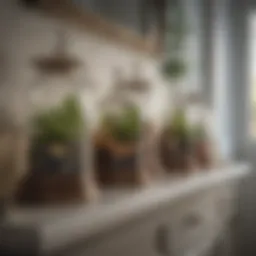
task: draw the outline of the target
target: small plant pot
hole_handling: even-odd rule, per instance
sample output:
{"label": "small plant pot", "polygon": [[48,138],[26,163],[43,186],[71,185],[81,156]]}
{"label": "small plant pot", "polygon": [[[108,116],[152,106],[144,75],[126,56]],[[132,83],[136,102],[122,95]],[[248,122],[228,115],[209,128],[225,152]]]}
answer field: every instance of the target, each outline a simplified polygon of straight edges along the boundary
{"label": "small plant pot", "polygon": [[38,204],[43,205],[56,204],[77,203],[81,202],[90,201],[94,195],[92,190],[90,191],[88,190],[93,188],[94,184],[88,184],[92,187],[89,188],[84,177],[79,173],[67,173],[69,174],[57,173],[48,174],[46,173],[32,173],[25,181],[23,185],[22,190],[19,194],[19,201],[23,204],[32,204],[36,205]]}
{"label": "small plant pot", "polygon": [[139,143],[124,143],[118,142],[112,139],[106,138],[96,142],[95,162],[96,170],[96,176],[98,180],[102,186],[135,186],[142,185],[147,183],[147,174],[145,169],[143,169],[140,163],[140,150]]}
{"label": "small plant pot", "polygon": [[96,184],[93,179],[85,174],[90,170],[83,170],[82,162],[84,162],[84,158],[87,154],[83,154],[83,161],[81,161],[81,149],[79,143],[72,143],[64,145],[37,145],[32,151],[31,158],[32,162],[30,173],[24,181],[17,196],[19,202],[23,204],[52,204],[73,203],[94,200],[96,197]]}
{"label": "small plant pot", "polygon": [[169,173],[188,173],[192,172],[196,169],[195,164],[195,160],[192,153],[191,154],[191,149],[189,144],[184,143],[176,138],[172,137],[166,131],[162,136],[160,144],[160,152],[161,162],[165,170]]}
{"label": "small plant pot", "polygon": [[33,147],[31,153],[31,166],[34,172],[43,173],[48,173],[52,174],[55,173],[59,174],[70,173],[75,173],[79,172],[80,168],[79,163],[80,165],[79,156],[80,156],[79,149],[80,151],[79,143],[69,143],[65,144],[57,143],[52,143],[50,144],[38,144]]}
{"label": "small plant pot", "polygon": [[210,146],[208,142],[206,141],[200,141],[202,142],[198,142],[195,147],[195,157],[197,161],[199,167],[207,170],[209,168],[212,166],[212,158],[210,150]]}

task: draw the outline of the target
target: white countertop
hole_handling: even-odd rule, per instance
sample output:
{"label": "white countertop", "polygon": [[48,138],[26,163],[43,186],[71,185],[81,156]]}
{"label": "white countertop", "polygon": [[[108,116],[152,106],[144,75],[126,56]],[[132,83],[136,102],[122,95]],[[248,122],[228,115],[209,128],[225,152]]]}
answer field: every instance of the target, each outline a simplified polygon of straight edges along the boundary
{"label": "white countertop", "polygon": [[228,180],[237,179],[247,175],[251,169],[249,165],[240,163],[227,166],[209,171],[202,171],[187,177],[169,177],[164,180],[156,182],[150,186],[138,189],[127,189],[111,191],[106,191],[99,201],[91,204],[83,205],[71,205],[63,207],[39,208],[32,209],[28,208],[12,209],[5,224],[0,228],[0,232],[6,232],[11,229],[10,234],[15,235],[15,230],[19,230],[16,241],[20,239],[21,234],[20,229],[33,230],[33,232],[28,232],[28,237],[22,236],[24,244],[29,243],[29,236],[36,234],[40,244],[40,250],[47,252],[61,248],[61,246],[71,244],[81,238],[86,239],[100,232],[105,231],[131,218],[133,218],[148,211],[155,209],[162,204],[174,202],[186,196]]}

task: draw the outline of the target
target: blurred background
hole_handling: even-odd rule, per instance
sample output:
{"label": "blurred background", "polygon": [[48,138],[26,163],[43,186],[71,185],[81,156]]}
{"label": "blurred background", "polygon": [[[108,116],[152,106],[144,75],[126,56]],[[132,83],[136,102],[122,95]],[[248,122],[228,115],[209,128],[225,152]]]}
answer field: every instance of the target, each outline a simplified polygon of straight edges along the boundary
{"label": "blurred background", "polygon": [[[254,233],[256,226],[254,200],[255,191],[256,113],[256,31],[255,0],[30,0],[0,0],[0,167],[1,223],[0,254],[15,255],[22,250],[33,255],[97,255],[105,253],[109,255],[203,255],[254,255],[256,250]],[[118,230],[131,220],[135,227],[142,227],[141,237],[127,245],[135,229]],[[142,214],[153,217],[144,222],[139,220]],[[157,241],[156,250],[151,248],[153,241]],[[76,245],[82,239],[87,246]],[[178,225],[180,217],[183,227]]]}

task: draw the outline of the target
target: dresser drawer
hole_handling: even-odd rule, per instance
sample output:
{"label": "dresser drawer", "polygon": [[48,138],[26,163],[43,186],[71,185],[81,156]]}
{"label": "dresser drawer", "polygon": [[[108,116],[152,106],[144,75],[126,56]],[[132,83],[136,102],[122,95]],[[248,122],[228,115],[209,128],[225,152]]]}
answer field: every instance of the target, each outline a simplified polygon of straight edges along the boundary
{"label": "dresser drawer", "polygon": [[210,246],[218,236],[218,235],[232,217],[235,212],[236,194],[236,183],[228,183],[228,184],[217,186],[197,194],[188,198],[175,207],[172,213],[172,217],[170,225],[172,243],[173,256],[198,255],[194,252],[200,251],[206,245]]}
{"label": "dresser drawer", "polygon": [[202,251],[206,245],[210,247],[214,242],[222,228],[224,216],[223,206],[220,206],[220,201],[230,200],[234,196],[233,189],[219,187],[217,188],[209,189],[196,194],[185,199],[180,199],[178,203],[170,202],[169,206],[162,206],[135,219],[124,223],[122,227],[116,228],[104,234],[93,237],[79,246],[77,246],[71,251],[60,255],[71,256],[132,256],[176,256],[201,255],[196,253]]}
{"label": "dresser drawer", "polygon": [[232,216],[236,214],[237,210],[237,184],[235,183],[231,183],[224,186],[218,187],[215,191],[215,199],[216,209],[215,209],[217,217],[220,219],[224,222],[229,220]]}
{"label": "dresser drawer", "polygon": [[172,218],[172,208],[158,209],[155,213],[145,215],[142,217],[125,224],[124,226],[116,229],[106,234],[93,239],[79,248],[77,248],[71,253],[66,253],[65,256],[111,256],[160,256],[173,255],[172,252],[170,232],[170,227],[169,223]]}
{"label": "dresser drawer", "polygon": [[207,195],[202,195],[194,196],[185,200],[179,207],[177,207],[174,213],[170,224],[172,232],[172,247],[174,256],[182,256],[191,255],[192,252],[200,250],[203,244],[210,243],[212,239],[214,233],[217,233],[217,226],[215,225],[216,219],[216,214],[214,201],[211,193],[207,192]]}

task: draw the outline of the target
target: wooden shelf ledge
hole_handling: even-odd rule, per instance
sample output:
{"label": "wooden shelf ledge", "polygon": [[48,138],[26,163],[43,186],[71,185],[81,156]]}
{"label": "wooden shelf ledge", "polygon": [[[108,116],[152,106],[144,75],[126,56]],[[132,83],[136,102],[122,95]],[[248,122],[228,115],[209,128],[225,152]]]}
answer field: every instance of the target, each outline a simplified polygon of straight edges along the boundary
{"label": "wooden shelf ledge", "polygon": [[68,0],[41,0],[40,6],[43,11],[48,14],[54,17],[61,18],[76,25],[83,30],[98,35],[116,43],[123,45],[132,49],[146,54],[151,56],[155,58],[159,57],[161,52],[157,47],[153,46],[151,40],[148,40],[134,31],[131,30],[108,20],[104,18],[100,15],[93,12],[85,9],[81,10],[73,4]]}

